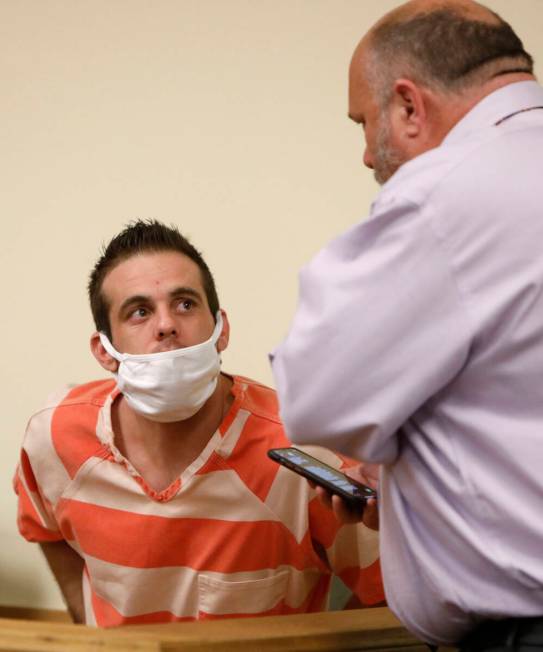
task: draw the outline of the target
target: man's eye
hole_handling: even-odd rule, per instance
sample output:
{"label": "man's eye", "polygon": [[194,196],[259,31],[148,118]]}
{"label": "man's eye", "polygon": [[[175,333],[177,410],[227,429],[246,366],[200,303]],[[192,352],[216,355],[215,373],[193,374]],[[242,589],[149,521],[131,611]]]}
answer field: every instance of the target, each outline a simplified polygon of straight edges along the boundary
{"label": "man's eye", "polygon": [[147,310],[143,307],[139,307],[130,314],[130,318],[140,319],[144,318],[147,314]]}
{"label": "man's eye", "polygon": [[190,299],[184,299],[179,302],[178,307],[179,311],[181,312],[185,312],[191,310],[194,306],[194,301]]}

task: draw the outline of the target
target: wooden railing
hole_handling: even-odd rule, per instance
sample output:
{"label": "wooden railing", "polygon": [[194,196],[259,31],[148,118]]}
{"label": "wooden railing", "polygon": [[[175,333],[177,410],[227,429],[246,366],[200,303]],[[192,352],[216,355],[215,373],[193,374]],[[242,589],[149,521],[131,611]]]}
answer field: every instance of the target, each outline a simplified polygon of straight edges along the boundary
{"label": "wooden railing", "polygon": [[286,616],[234,619],[175,624],[128,626],[109,629],[101,629],[53,621],[50,614],[47,621],[32,620],[12,617],[18,615],[25,615],[25,611],[0,607],[0,651],[5,652],[110,652],[250,652],[375,651],[405,650],[409,652],[427,652],[427,648],[404,629],[388,609],[381,608]]}

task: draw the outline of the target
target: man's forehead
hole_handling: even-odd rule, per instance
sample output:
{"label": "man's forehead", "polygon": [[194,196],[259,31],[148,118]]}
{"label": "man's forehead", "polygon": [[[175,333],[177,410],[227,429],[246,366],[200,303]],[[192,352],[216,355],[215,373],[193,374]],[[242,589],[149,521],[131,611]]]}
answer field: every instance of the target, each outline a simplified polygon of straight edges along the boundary
{"label": "man's forehead", "polygon": [[364,44],[360,43],[352,58],[349,73],[349,117],[356,122],[360,122],[362,118],[362,114],[367,112],[372,106],[374,99],[367,75],[367,51]]}
{"label": "man's forehead", "polygon": [[200,270],[197,264],[187,256],[179,252],[169,251],[147,252],[139,253],[122,260],[108,272],[104,279],[103,286],[104,293],[110,297],[120,298],[124,295],[136,291],[141,287],[151,288],[166,285],[176,286],[181,285],[190,286],[198,291],[202,291],[203,285]]}

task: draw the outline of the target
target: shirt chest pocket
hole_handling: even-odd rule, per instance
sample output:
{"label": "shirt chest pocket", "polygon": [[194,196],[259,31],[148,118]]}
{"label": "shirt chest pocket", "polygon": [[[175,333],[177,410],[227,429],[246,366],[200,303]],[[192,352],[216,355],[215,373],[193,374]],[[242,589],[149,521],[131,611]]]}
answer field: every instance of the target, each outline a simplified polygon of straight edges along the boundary
{"label": "shirt chest pocket", "polygon": [[255,615],[269,613],[281,613],[282,604],[286,594],[289,575],[287,569],[262,579],[239,581],[227,581],[202,574],[198,578],[198,593],[199,617],[202,618],[225,615],[231,616],[238,615]]}

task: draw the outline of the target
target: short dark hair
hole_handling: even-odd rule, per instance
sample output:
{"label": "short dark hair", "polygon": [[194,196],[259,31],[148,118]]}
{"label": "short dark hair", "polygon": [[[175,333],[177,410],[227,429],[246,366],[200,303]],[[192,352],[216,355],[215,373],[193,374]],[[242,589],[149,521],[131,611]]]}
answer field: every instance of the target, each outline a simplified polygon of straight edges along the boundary
{"label": "short dark hair", "polygon": [[111,330],[109,316],[109,305],[107,299],[102,291],[103,282],[107,274],[121,262],[133,256],[146,252],[174,251],[186,256],[196,263],[200,270],[203,286],[212,315],[216,320],[216,314],[220,307],[214,280],[210,271],[200,252],[179,232],[178,228],[172,225],[167,226],[156,220],[137,220],[130,223],[103,248],[101,254],[90,275],[88,286],[88,291],[91,309],[96,328],[111,338]]}
{"label": "short dark hair", "polygon": [[522,42],[507,22],[493,12],[488,12],[496,19],[492,21],[476,20],[452,8],[440,8],[401,19],[392,17],[376,27],[372,35],[370,44],[371,66],[368,72],[380,87],[376,89],[383,103],[389,103],[393,80],[405,76],[425,85],[446,92],[459,92],[494,76],[511,72],[524,72],[533,74],[533,59],[525,50]]}

